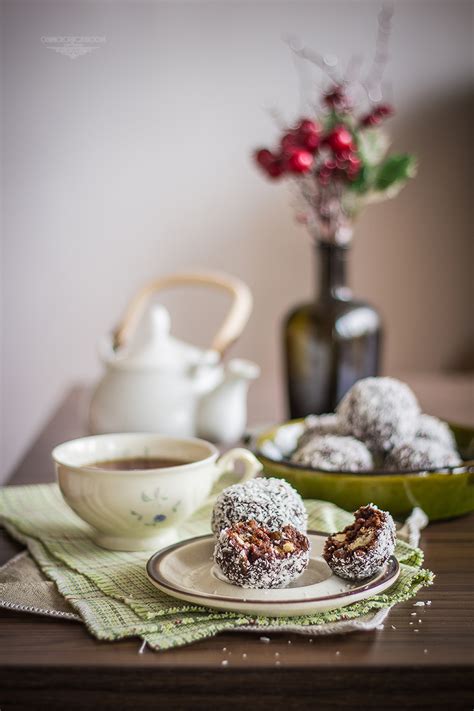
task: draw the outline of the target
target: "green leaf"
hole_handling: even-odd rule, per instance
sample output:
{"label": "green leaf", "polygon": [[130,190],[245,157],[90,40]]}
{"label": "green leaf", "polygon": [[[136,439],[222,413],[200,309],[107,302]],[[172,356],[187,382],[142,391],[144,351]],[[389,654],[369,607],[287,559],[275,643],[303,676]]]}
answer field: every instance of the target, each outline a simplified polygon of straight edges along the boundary
{"label": "green leaf", "polygon": [[362,165],[362,166],[356,178],[348,184],[349,189],[354,191],[358,193],[365,193],[369,189],[370,183],[370,170],[366,165]]}
{"label": "green leaf", "polygon": [[414,157],[408,154],[395,154],[390,156],[379,166],[375,180],[374,189],[381,191],[388,191],[398,185],[397,184],[406,182],[409,178],[414,176],[416,172],[416,161]]}

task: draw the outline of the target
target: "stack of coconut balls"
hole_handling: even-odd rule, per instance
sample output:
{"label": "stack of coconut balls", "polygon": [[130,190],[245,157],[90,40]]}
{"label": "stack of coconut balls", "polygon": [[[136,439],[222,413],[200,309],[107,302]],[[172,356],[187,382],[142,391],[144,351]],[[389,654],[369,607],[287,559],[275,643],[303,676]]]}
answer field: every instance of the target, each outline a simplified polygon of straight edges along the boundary
{"label": "stack of coconut balls", "polygon": [[311,416],[306,419],[305,427],[290,458],[292,462],[314,468],[336,471],[365,471],[377,468],[388,470],[426,470],[460,466],[462,462],[456,448],[454,437],[447,424],[435,417],[422,414],[416,396],[406,384],[390,377],[373,378],[359,380],[341,400],[334,414]]}

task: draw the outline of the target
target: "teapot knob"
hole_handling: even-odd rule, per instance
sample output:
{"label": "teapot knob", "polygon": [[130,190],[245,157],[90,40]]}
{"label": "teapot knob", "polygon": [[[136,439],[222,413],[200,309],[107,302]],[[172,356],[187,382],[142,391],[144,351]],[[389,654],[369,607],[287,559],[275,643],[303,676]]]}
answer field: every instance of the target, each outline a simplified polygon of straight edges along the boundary
{"label": "teapot knob", "polygon": [[170,333],[171,323],[170,314],[164,306],[157,304],[151,309],[150,318],[150,323],[152,334],[156,337],[161,337]]}

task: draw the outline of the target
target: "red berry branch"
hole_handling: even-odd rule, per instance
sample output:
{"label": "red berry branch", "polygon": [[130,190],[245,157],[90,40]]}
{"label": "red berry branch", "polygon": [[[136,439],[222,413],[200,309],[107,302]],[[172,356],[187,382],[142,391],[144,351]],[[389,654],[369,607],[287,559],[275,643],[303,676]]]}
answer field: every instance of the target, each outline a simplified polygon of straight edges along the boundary
{"label": "red berry branch", "polygon": [[[293,178],[297,182],[306,207],[298,213],[298,221],[306,223],[317,238],[341,242],[347,241],[351,235],[351,222],[362,206],[377,199],[394,196],[415,172],[415,161],[411,155],[393,155],[385,157],[387,142],[381,127],[394,113],[393,106],[381,100],[375,101],[375,97],[381,96],[381,81],[388,55],[388,42],[390,33],[391,11],[382,10],[379,16],[379,26],[373,62],[366,79],[356,80],[361,64],[360,58],[356,57],[352,60],[344,76],[340,77],[336,68],[337,60],[330,62],[312,49],[291,47],[297,55],[324,70],[331,83],[320,99],[321,109],[317,116],[300,118],[294,126],[285,128],[274,149],[260,148],[253,154],[257,164],[270,179]],[[358,86],[363,88],[371,106],[364,111],[357,108],[353,97]]]}

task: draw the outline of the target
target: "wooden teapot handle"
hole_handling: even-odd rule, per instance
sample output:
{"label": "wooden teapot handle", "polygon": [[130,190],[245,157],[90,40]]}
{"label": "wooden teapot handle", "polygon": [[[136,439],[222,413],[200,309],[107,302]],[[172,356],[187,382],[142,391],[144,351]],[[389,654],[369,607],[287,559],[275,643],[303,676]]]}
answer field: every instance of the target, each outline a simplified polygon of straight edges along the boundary
{"label": "wooden teapot handle", "polygon": [[193,271],[173,274],[155,280],[144,286],[133,298],[127,307],[121,321],[113,332],[113,343],[114,349],[119,349],[125,345],[154,293],[169,287],[185,285],[195,285],[210,286],[228,292],[232,297],[231,306],[210,347],[221,355],[238,339],[246,325],[251,314],[253,302],[252,295],[247,285],[235,277],[223,273],[208,271]]}

